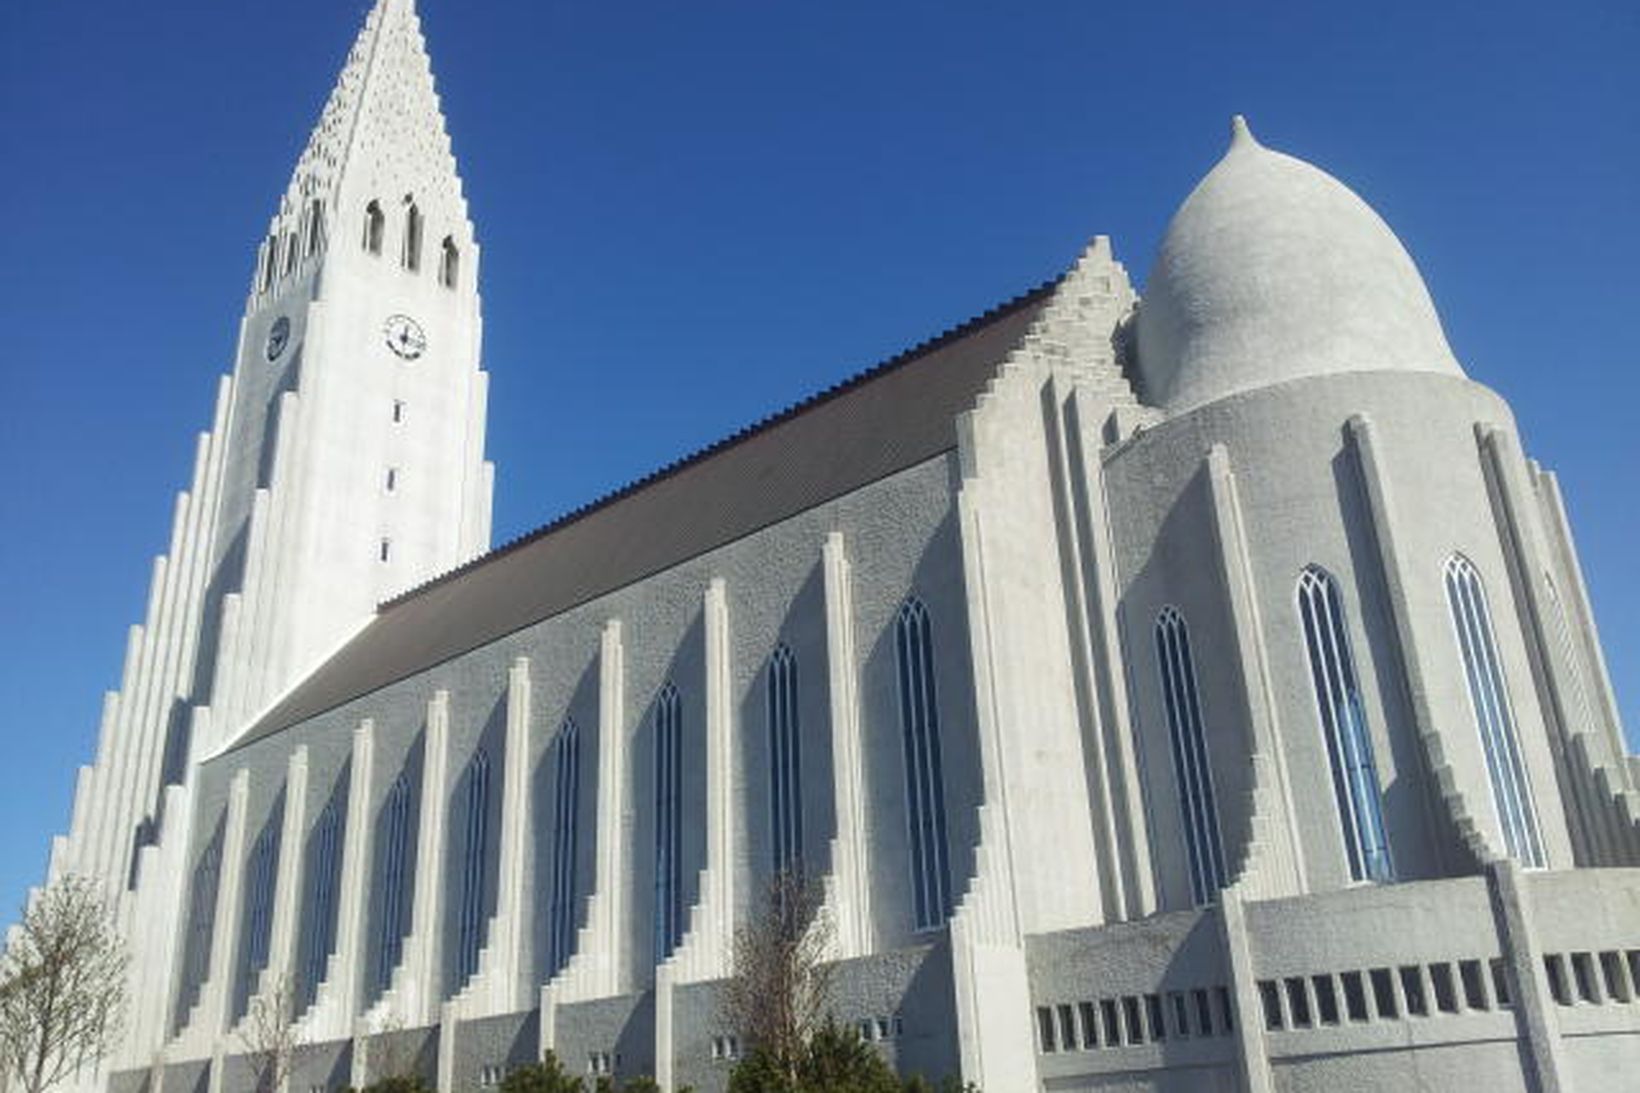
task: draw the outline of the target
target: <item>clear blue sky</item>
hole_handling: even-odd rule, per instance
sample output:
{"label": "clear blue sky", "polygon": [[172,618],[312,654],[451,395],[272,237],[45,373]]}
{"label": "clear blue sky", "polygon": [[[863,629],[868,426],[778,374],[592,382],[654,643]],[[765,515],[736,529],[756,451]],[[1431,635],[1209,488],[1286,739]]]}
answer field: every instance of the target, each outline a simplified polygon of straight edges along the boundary
{"label": "clear blue sky", "polygon": [[[1531,454],[1561,472],[1627,724],[1640,729],[1640,496],[1640,378],[1640,4],[1620,2],[1182,4],[1073,2],[565,3],[558,0],[420,0],[438,78],[482,243],[498,543],[1060,272],[1092,234],[1105,233],[1140,282],[1169,214],[1225,147],[1229,114],[1244,111],[1264,141],[1330,169],[1382,212],[1421,263],[1460,359],[1514,404]],[[165,548],[172,506],[232,352],[256,244],[366,9],[365,0],[7,1],[0,9],[0,313],[5,400],[0,465],[0,920],[43,873],[48,838],[67,824],[75,766],[91,759],[102,691],[116,684],[127,626],[141,617],[152,557]]]}

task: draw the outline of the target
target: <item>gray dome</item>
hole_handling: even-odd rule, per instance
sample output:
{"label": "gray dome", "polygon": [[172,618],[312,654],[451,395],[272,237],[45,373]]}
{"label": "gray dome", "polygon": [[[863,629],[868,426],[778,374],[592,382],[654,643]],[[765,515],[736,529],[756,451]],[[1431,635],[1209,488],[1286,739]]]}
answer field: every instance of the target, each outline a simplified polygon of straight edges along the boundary
{"label": "gray dome", "polygon": [[1412,259],[1383,220],[1345,185],[1310,164],[1261,146],[1238,115],[1229,150],[1184,202],[1169,226],[1141,301],[1138,319],[1138,366],[1145,400],[1175,413],[1239,392],[1302,377],[1334,373],[1395,370],[1464,375],[1448,346],[1429,293]]}

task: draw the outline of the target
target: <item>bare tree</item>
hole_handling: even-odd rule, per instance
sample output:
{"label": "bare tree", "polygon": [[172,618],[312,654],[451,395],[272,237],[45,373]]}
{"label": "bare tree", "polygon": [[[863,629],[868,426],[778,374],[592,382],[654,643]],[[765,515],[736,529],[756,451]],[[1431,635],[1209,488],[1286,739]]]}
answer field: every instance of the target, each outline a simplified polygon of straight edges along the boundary
{"label": "bare tree", "polygon": [[78,1070],[96,1065],[121,1034],[125,1005],[125,972],[128,959],[123,942],[115,930],[97,884],[89,878],[69,875],[51,884],[25,909],[21,923],[12,932],[0,961],[0,1068],[27,1093],[40,1093]]}
{"label": "bare tree", "polygon": [[246,1016],[239,1028],[239,1038],[244,1051],[245,1064],[251,1069],[256,1093],[276,1093],[284,1087],[303,1042],[299,1028],[295,1021],[295,986],[291,976],[283,974],[250,1001]]}
{"label": "bare tree", "polygon": [[734,973],[726,984],[722,1000],[722,1019],[747,1047],[762,1052],[789,1077],[794,1077],[810,1041],[822,1024],[829,1001],[830,968],[826,961],[833,930],[822,908],[823,894],[820,884],[799,868],[780,871],[771,878],[759,909],[735,932]]}

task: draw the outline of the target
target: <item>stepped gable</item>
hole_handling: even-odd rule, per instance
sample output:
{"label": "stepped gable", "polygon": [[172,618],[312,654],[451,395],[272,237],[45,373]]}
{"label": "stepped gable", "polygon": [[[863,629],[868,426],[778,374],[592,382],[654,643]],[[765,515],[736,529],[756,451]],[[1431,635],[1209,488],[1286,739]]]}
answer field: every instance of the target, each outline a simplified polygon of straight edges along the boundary
{"label": "stepped gable", "polygon": [[244,746],[419,672],[946,452],[956,447],[955,418],[972,406],[997,368],[1022,341],[1055,292],[1057,279],[490,553],[385,605],[360,633],[242,734],[232,747]]}

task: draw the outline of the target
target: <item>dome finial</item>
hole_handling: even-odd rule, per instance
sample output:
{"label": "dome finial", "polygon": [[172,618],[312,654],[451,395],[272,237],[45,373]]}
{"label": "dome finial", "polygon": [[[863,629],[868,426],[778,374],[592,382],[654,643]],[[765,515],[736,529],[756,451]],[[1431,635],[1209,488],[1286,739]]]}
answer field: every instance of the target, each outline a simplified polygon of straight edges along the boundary
{"label": "dome finial", "polygon": [[1258,140],[1253,134],[1244,115],[1234,114],[1231,120],[1231,140],[1230,149],[1234,150],[1244,147],[1260,147]]}

